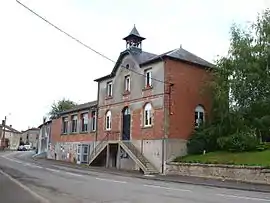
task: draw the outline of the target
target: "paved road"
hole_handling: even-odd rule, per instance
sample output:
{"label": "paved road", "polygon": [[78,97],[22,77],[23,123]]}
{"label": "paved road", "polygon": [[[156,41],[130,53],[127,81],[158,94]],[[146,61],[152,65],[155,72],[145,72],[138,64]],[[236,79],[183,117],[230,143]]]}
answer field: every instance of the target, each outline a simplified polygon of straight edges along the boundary
{"label": "paved road", "polygon": [[[48,165],[31,162],[25,162],[26,158],[31,152],[8,152],[0,154],[0,169],[7,173],[15,179],[19,181],[45,202],[58,203],[130,203],[144,203],[151,202],[162,203],[166,202],[171,203],[226,203],[234,202],[241,203],[249,203],[260,202],[258,203],[270,202],[270,193],[261,193],[208,187],[185,184],[180,184],[140,179],[129,177],[124,177],[115,175],[96,172],[84,172],[79,169],[72,169],[67,167],[55,165]],[[0,196],[5,195],[0,189]]]}

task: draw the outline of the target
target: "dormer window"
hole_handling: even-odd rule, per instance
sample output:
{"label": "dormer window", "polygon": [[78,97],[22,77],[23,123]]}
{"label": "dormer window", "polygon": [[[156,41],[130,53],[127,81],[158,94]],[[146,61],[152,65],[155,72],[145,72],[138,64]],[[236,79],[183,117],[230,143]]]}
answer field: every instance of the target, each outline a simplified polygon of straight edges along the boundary
{"label": "dormer window", "polygon": [[107,95],[108,97],[112,97],[112,81],[111,81],[107,83]]}
{"label": "dormer window", "polygon": [[125,92],[130,92],[130,76],[125,76],[124,85]]}
{"label": "dormer window", "polygon": [[152,73],[151,69],[149,69],[145,71],[145,87],[147,88],[152,86]]}

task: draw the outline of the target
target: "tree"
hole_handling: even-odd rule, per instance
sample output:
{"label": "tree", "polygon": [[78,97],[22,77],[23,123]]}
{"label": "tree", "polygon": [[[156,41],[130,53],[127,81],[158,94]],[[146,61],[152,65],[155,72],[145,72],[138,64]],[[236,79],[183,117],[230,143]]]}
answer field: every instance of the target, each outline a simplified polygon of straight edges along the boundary
{"label": "tree", "polygon": [[[202,129],[195,132],[190,141],[190,148],[196,152],[196,149],[191,143],[199,143],[193,139],[197,138],[204,141],[203,149],[210,151],[216,149],[215,141],[218,145],[219,138],[230,137],[234,139],[249,141],[252,139],[245,139],[242,134],[253,136],[255,131],[256,136],[265,139],[269,138],[270,130],[270,10],[267,9],[257,16],[257,21],[252,24],[247,29],[243,29],[239,26],[233,25],[231,29],[231,41],[228,55],[223,57],[216,61],[216,69],[212,71],[214,80],[206,86],[211,90],[213,101],[211,119]],[[201,152],[203,146],[199,146],[200,150],[197,152]],[[211,144],[208,144],[208,140],[211,140]],[[219,139],[222,140],[233,140],[231,139]]]}
{"label": "tree", "polygon": [[54,102],[51,106],[51,111],[49,113],[50,119],[58,118],[60,113],[64,111],[68,110],[75,107],[77,104],[74,102],[70,100],[63,98],[64,99],[60,100],[56,103]]}

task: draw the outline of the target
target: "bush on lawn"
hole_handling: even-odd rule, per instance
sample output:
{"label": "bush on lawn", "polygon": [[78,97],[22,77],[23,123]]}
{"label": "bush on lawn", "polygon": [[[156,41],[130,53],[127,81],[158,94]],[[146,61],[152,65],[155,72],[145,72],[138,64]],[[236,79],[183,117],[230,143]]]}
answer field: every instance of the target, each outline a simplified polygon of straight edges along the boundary
{"label": "bush on lawn", "polygon": [[188,154],[202,154],[204,150],[207,152],[209,152],[214,151],[218,149],[217,140],[215,132],[216,131],[211,128],[208,128],[203,126],[195,130],[189,139],[187,143]]}
{"label": "bush on lawn", "polygon": [[247,151],[258,150],[259,143],[259,139],[256,136],[255,132],[253,130],[249,130],[247,131],[243,131],[237,132],[233,134],[226,137],[224,137],[218,138],[217,142],[220,149],[225,151],[236,152],[242,152]]}

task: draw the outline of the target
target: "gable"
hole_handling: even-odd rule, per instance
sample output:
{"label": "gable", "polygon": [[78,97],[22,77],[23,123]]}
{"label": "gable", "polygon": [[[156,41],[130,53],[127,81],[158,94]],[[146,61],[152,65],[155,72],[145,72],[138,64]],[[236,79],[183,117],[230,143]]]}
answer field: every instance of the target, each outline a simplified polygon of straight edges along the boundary
{"label": "gable", "polygon": [[111,73],[103,77],[99,78],[95,80],[94,81],[98,82],[115,77],[117,72],[120,67],[125,68],[128,63],[130,67],[128,68],[134,68],[136,64],[139,65],[145,63],[145,62],[150,60],[156,56],[158,55],[151,53],[142,51],[138,49],[138,50],[134,48],[133,50],[126,50],[122,52],[121,52],[115,65]]}

